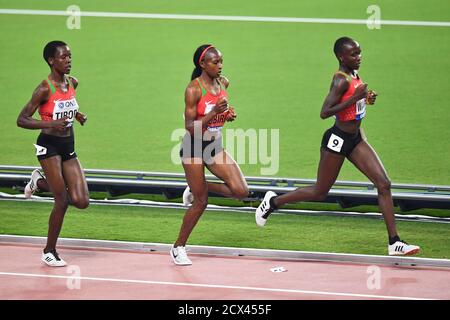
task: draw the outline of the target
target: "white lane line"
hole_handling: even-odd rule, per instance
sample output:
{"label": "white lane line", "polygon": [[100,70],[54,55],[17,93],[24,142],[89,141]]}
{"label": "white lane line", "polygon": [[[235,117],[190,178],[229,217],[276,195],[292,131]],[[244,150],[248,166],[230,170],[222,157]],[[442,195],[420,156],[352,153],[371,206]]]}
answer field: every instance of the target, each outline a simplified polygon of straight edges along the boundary
{"label": "white lane line", "polygon": [[388,299],[417,300],[432,300],[427,298],[391,296],[376,295],[349,293],[317,291],[269,288],[253,287],[236,286],[220,285],[202,284],[178,282],[171,282],[155,281],[143,280],[121,279],[108,278],[86,277],[80,277],[57,275],[31,274],[27,273],[18,273],[0,272],[0,275],[8,276],[25,277],[48,278],[78,280],[101,281],[109,282],[130,283],[160,285],[182,286],[208,288],[231,289],[239,290],[260,291],[277,292],[288,293],[307,294],[337,296],[354,297],[365,298]]}
{"label": "white lane line", "polygon": [[[206,15],[172,14],[131,13],[115,12],[103,12],[81,11],[79,16],[88,17],[125,18],[154,19],[194,20],[223,21],[261,22],[274,22],[297,23],[310,23],[333,24],[350,24],[367,25],[368,19],[346,19],[324,18],[311,18],[289,17],[268,17],[246,16],[228,16]],[[10,9],[0,9],[0,14],[33,15],[62,16],[69,16],[72,12],[53,10]],[[450,22],[440,21],[418,21],[396,20],[380,20],[380,25],[415,26],[450,27]]]}

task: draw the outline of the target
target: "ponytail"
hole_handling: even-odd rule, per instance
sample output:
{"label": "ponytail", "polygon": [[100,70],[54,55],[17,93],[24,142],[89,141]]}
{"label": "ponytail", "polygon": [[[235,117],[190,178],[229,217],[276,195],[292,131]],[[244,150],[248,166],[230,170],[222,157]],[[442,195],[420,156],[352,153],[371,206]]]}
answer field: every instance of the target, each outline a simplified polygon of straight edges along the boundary
{"label": "ponytail", "polygon": [[191,76],[191,80],[193,80],[201,75],[202,71],[201,67],[197,66],[199,67],[196,66],[193,71]]}

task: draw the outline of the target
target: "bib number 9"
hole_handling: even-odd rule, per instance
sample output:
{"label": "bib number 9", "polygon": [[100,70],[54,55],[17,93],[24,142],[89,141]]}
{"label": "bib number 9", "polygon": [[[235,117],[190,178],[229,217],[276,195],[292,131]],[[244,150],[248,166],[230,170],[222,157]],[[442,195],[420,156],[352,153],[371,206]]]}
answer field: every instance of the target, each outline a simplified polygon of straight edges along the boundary
{"label": "bib number 9", "polygon": [[344,141],[343,139],[338,136],[334,134],[331,134],[331,135],[328,142],[327,147],[332,150],[336,152],[340,152],[342,148]]}

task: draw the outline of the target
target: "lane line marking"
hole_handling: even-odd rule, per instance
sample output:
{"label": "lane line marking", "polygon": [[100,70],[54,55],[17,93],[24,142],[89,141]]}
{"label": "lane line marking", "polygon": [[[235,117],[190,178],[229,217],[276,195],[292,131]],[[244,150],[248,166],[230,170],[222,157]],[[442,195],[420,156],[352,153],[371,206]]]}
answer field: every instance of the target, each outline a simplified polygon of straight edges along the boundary
{"label": "lane line marking", "polygon": [[314,291],[290,289],[265,288],[257,287],[236,286],[203,284],[195,283],[173,282],[157,281],[143,280],[123,279],[88,277],[81,277],[57,275],[31,274],[29,273],[18,273],[0,272],[0,275],[9,276],[44,278],[66,279],[77,280],[102,281],[108,282],[129,283],[143,284],[160,285],[181,286],[207,288],[232,289],[238,290],[261,291],[304,294],[325,295],[337,296],[354,297],[367,298],[390,299],[415,300],[433,300],[428,298],[406,297],[394,296],[374,295],[366,294],[346,293],[336,292]]}
{"label": "lane line marking", "polygon": [[[252,22],[271,22],[294,23],[310,23],[333,24],[348,24],[367,25],[368,19],[348,19],[326,18],[312,18],[290,17],[269,17],[247,16],[230,16],[208,15],[173,14],[138,13],[112,12],[80,11],[80,16],[85,17],[123,18],[156,19],[187,20],[229,21]],[[67,16],[73,14],[66,11],[50,10],[15,9],[0,9],[0,14],[31,15],[60,16]],[[413,26],[449,27],[450,27],[450,22],[438,21],[419,21],[397,20],[380,20],[380,25]]]}

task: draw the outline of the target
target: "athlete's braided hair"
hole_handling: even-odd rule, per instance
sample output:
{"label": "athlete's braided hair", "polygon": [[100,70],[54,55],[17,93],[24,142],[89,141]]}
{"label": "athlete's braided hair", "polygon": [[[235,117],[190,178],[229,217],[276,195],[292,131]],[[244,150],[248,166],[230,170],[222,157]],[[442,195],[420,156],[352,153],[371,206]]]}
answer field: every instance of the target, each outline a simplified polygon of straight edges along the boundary
{"label": "athlete's braided hair", "polygon": [[334,45],[334,49],[333,49],[336,56],[338,56],[339,52],[340,54],[344,45],[355,41],[351,38],[347,37],[340,37],[342,38],[337,39]]}
{"label": "athlete's braided hair", "polygon": [[50,57],[55,57],[56,51],[58,47],[64,46],[68,45],[65,42],[57,40],[53,41],[52,41],[46,44],[45,48],[44,46],[43,55],[44,59],[50,67],[51,67],[48,61]]}
{"label": "athlete's braided hair", "polygon": [[199,61],[202,54],[206,48],[211,47],[211,44],[204,44],[197,48],[194,54],[193,59],[193,60],[195,67],[193,71],[191,76],[191,80],[192,80],[200,76],[202,72],[201,66],[200,65],[200,61]]}

